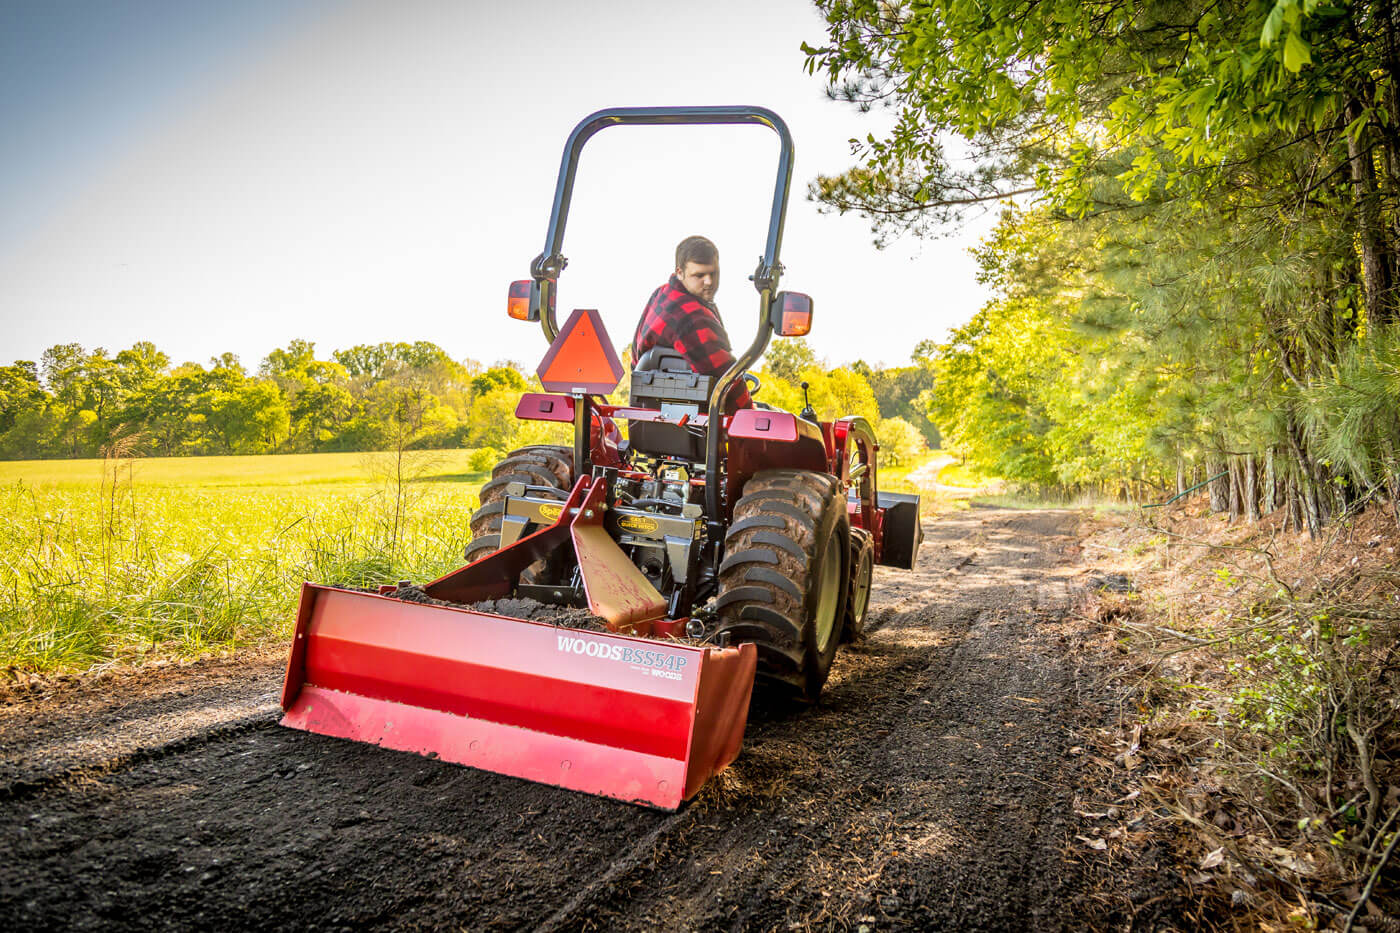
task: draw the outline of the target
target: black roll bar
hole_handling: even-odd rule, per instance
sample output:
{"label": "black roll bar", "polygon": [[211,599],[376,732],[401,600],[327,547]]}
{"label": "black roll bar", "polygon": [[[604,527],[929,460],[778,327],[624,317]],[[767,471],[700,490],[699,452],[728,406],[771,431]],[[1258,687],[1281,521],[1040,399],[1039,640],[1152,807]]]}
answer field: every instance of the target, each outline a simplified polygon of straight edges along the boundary
{"label": "black roll bar", "polygon": [[[780,251],[793,165],[793,146],[790,131],[780,116],[765,107],[725,106],[610,108],[594,112],[577,124],[566,143],[560,167],[544,250],[532,263],[531,316],[538,316],[547,340],[552,343],[558,331],[552,297],[559,276],[568,263],[561,251],[579,156],[585,143],[602,128],[620,125],[757,124],[769,127],[780,137],[780,154],[764,254],[751,278],[759,295],[758,331],[753,342],[715,383],[709,399],[706,445],[706,506],[708,531],[715,547],[721,546],[725,525],[720,512],[719,469],[723,400],[736,379],[761,356],[772,333],[770,307],[782,273]],[[576,463],[577,475],[582,475],[585,464]]]}

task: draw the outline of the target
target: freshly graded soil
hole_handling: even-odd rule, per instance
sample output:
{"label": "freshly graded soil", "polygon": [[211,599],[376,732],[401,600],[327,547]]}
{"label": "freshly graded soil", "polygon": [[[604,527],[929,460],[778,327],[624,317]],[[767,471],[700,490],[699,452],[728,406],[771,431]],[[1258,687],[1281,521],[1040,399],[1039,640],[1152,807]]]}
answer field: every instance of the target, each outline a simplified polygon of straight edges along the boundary
{"label": "freshly graded soil", "polygon": [[604,620],[592,614],[586,609],[550,605],[530,598],[507,597],[466,604],[447,601],[430,597],[422,587],[414,585],[401,586],[386,595],[394,598],[417,603],[463,609],[472,609],[513,618],[597,631],[608,631]]}
{"label": "freshly graded soil", "polygon": [[[548,604],[530,598],[508,597],[471,603],[457,603],[431,598],[422,587],[412,585],[400,587],[387,595],[405,601],[463,609],[470,609],[517,619],[546,623],[551,625],[605,633],[613,632],[606,620],[591,613],[588,609]],[[707,637],[693,637],[682,635],[664,636],[668,642],[699,647],[714,643]]]}
{"label": "freshly graded soil", "polygon": [[0,713],[0,911],[10,929],[359,929],[367,926],[466,929],[1081,929],[1090,924],[1153,928],[1149,911],[1131,920],[1131,891],[1104,896],[1105,877],[1079,842],[1075,802],[1087,779],[1079,736],[1106,723],[1090,634],[1070,612],[1078,570],[1074,512],[973,509],[932,520],[915,572],[877,569],[866,639],[839,652],[822,703],[809,711],[754,711],[739,760],[678,813],[667,814],[384,749],[280,728],[276,723],[281,658],[165,672],[162,677],[13,697]]}

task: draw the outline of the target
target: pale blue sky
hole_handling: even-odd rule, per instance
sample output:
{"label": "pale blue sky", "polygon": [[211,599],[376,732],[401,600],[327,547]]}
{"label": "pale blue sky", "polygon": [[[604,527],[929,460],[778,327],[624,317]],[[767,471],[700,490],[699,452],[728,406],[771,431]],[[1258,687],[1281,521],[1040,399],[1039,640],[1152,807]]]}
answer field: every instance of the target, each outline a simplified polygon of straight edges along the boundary
{"label": "pale blue sky", "polygon": [[61,206],[70,185],[101,171],[105,160],[138,141],[141,133],[157,128],[174,111],[198,105],[199,96],[237,64],[240,55],[311,13],[329,8],[326,0],[244,0],[240,4],[190,2],[186,0],[129,0],[119,3],[84,0],[10,0],[0,6],[0,124],[7,128],[0,141],[0,250],[44,221],[46,213]]}
{"label": "pale blue sky", "polygon": [[[10,2],[0,7],[0,241],[0,361],[36,357],[50,344],[72,341],[116,350],[149,338],[180,361],[234,351],[252,368],[265,352],[299,336],[324,352],[368,341],[428,339],[458,358],[517,359],[533,367],[545,348],[538,328],[505,318],[505,292],[541,249],[561,147],[573,124],[596,108],[630,105],[748,103],[775,108],[791,125],[798,155],[784,248],[785,286],[815,297],[814,350],[833,360],[905,361],[915,343],[968,319],[984,298],[965,250],[987,223],[944,240],[875,251],[863,220],[819,216],[804,194],[811,177],[849,165],[848,138],[878,129],[883,119],[826,100],[820,80],[805,74],[799,44],[823,39],[821,18],[802,0],[715,0],[701,10],[693,3],[436,2],[354,3],[245,1],[237,5],[155,0]],[[725,273],[718,300],[736,344],[751,339],[754,293],[746,279],[761,249],[776,156],[776,139],[762,127],[607,129],[585,149],[564,250],[571,263],[561,282],[560,308],[599,307],[616,343],[627,340],[646,296],[667,275],[675,241],[697,231],[717,240]]]}

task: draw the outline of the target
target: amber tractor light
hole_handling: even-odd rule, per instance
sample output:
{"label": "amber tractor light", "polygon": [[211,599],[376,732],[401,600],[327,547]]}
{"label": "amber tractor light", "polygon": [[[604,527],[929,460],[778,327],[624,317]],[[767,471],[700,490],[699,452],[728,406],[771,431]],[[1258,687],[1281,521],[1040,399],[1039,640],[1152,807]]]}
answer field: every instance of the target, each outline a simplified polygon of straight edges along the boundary
{"label": "amber tractor light", "polygon": [[806,336],[811,330],[813,309],[813,299],[805,294],[793,292],[781,292],[775,297],[772,307],[772,321],[774,330],[779,336],[790,337]]}
{"label": "amber tractor light", "polygon": [[530,295],[532,283],[529,279],[511,282],[508,295],[508,316],[513,319],[525,321],[530,319]]}

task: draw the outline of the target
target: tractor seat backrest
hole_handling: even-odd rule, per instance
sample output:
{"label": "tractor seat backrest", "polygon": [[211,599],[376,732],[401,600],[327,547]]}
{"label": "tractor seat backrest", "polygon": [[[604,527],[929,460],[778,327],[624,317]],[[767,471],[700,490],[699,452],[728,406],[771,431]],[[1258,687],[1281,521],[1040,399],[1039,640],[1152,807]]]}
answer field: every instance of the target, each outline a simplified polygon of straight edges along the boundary
{"label": "tractor seat backrest", "polygon": [[692,414],[699,414],[707,405],[714,378],[695,373],[682,355],[668,348],[652,347],[641,356],[633,370],[629,402],[635,407],[661,408],[673,405],[696,406]]}
{"label": "tractor seat backrest", "polygon": [[691,368],[683,355],[670,348],[661,346],[654,346],[646,351],[636,363],[633,370],[649,371],[692,372]]}
{"label": "tractor seat backrest", "polygon": [[[682,355],[669,348],[653,347],[640,357],[632,373],[629,402],[632,407],[658,409],[669,417],[694,416],[706,411],[714,377],[695,373]],[[632,449],[648,455],[672,457],[698,462],[704,460],[704,431],[694,427],[631,420],[628,429],[629,443]]]}

